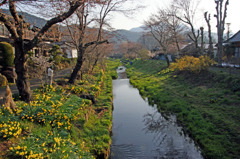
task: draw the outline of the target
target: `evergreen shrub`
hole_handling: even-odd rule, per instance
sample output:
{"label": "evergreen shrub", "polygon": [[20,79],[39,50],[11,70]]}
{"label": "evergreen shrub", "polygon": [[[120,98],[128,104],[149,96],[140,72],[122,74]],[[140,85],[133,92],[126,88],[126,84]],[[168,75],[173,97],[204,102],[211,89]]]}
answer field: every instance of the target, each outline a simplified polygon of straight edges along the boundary
{"label": "evergreen shrub", "polygon": [[7,69],[5,68],[10,67],[14,66],[14,57],[13,50],[11,44],[10,44],[6,42],[0,42],[0,64],[2,65],[3,69]]}

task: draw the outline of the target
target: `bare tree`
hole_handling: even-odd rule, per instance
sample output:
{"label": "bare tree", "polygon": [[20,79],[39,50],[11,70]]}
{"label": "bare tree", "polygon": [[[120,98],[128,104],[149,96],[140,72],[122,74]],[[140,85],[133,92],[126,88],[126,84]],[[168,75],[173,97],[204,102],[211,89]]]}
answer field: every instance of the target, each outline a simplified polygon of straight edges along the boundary
{"label": "bare tree", "polygon": [[168,51],[171,45],[174,45],[174,42],[176,38],[175,30],[171,27],[173,27],[169,20],[172,16],[167,11],[163,9],[159,9],[158,13],[154,15],[152,15],[150,19],[147,21],[145,21],[145,26],[146,24],[147,29],[149,29],[152,35],[158,42],[165,56],[168,66],[170,65],[170,62],[167,53],[168,55]]}
{"label": "bare tree", "polygon": [[[110,27],[110,25],[106,22],[107,20],[108,15],[112,12],[121,12],[123,13],[127,11],[121,8],[121,6],[128,0],[105,0],[103,1],[97,5],[95,5],[95,16],[90,15],[93,13],[89,8],[90,4],[88,2],[84,2],[84,5],[81,7],[79,9],[76,13],[78,21],[79,22],[75,25],[75,29],[68,29],[71,36],[71,38],[78,52],[78,56],[77,63],[69,79],[69,83],[74,83],[78,73],[82,66],[85,59],[84,58],[85,53],[87,48],[94,46],[95,49],[98,45],[100,45],[106,43],[108,43],[108,40],[103,38],[103,29],[105,26]],[[87,32],[89,28],[89,25],[93,23],[94,22],[95,22],[97,31],[95,38],[90,41],[86,37],[88,33]],[[77,34],[73,33],[74,32],[77,27]],[[75,36],[78,34],[80,36]]]}
{"label": "bare tree", "polygon": [[196,11],[197,8],[199,4],[199,0],[195,1],[196,0],[176,0],[175,2],[174,0],[174,5],[181,11],[182,15],[177,15],[176,13],[176,17],[184,23],[188,25],[189,26],[191,30],[191,34],[188,34],[188,36],[194,43],[195,47],[197,51],[197,54],[199,54],[199,52],[198,39],[200,35],[200,31],[198,28],[197,32],[194,27],[194,22]]}
{"label": "bare tree", "polygon": [[227,0],[225,1],[225,5],[223,7],[224,0],[215,0],[216,6],[216,11],[217,13],[213,16],[216,17],[217,21],[217,28],[218,38],[218,42],[217,47],[218,45],[218,63],[222,63],[223,46],[223,35],[225,28],[225,20],[227,16],[227,7],[229,4],[229,0]]}
{"label": "bare tree", "polygon": [[[68,25],[68,28],[72,41],[76,48],[78,53],[77,63],[69,79],[69,83],[74,83],[78,73],[80,70],[83,64],[84,60],[84,56],[86,52],[86,49],[93,45],[97,46],[98,45],[109,42],[107,41],[109,40],[102,40],[102,28],[103,24],[100,23],[97,35],[93,40],[89,41],[87,41],[86,35],[87,37],[87,32],[89,29],[89,24],[91,24],[95,19],[88,20],[89,12],[89,6],[90,4],[86,2],[84,2],[84,5],[78,9],[76,13],[77,19],[79,24],[71,25],[75,28],[70,28],[72,27]],[[102,11],[104,7],[101,8],[101,14],[102,12]],[[98,20],[101,21],[102,21],[102,19]],[[77,33],[72,33],[75,32]]]}
{"label": "bare tree", "polygon": [[[34,37],[33,39],[29,41],[25,41],[24,38],[24,30],[26,26],[24,22],[23,17],[18,14],[17,8],[22,7],[20,6],[26,7],[32,3],[36,4],[39,2],[33,1],[27,1],[29,2],[20,1],[8,0],[10,1],[3,0],[5,1],[2,1],[0,6],[4,5],[8,7],[10,11],[11,15],[9,16],[1,12],[0,13],[0,20],[6,27],[10,33],[12,38],[14,42],[15,52],[15,60],[14,60],[17,76],[17,82],[16,80],[17,87],[19,91],[19,94],[22,100],[29,102],[31,98],[30,86],[28,81],[27,78],[28,78],[26,64],[27,59],[26,55],[28,51],[29,51],[38,44],[41,40],[44,34],[55,24],[63,21],[73,14],[75,10],[79,7],[83,5],[83,1],[75,0],[65,0],[69,3],[65,3],[65,9],[62,13],[58,14],[54,17],[47,21],[47,22]],[[44,3],[49,3],[54,8],[55,3],[50,1],[48,2],[41,2]],[[61,4],[61,1],[59,1],[58,4]]]}
{"label": "bare tree", "polygon": [[183,40],[184,40],[182,35],[185,28],[181,23],[181,22],[178,17],[177,19],[175,15],[179,14],[178,13],[178,8],[172,4],[171,3],[170,8],[167,9],[168,15],[168,23],[169,23],[174,35],[174,40],[176,44],[178,52],[181,52],[179,43]]}
{"label": "bare tree", "polygon": [[134,59],[139,57],[139,51],[143,49],[143,46],[141,44],[132,42],[125,42],[127,43],[123,43],[119,45],[118,50],[119,53],[124,55],[125,58]]}
{"label": "bare tree", "polygon": [[212,32],[211,34],[211,24],[210,23],[211,17],[210,13],[209,15],[208,12],[205,12],[204,15],[204,17],[208,27],[208,34],[209,42],[208,55],[209,57],[214,58],[213,49]]}

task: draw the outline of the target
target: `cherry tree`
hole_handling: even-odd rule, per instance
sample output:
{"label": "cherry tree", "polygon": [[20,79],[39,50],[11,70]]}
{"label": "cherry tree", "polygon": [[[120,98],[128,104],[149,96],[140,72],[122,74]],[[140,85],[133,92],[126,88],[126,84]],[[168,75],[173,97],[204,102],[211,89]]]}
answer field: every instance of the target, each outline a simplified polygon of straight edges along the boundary
{"label": "cherry tree", "polygon": [[[46,32],[55,24],[63,21],[72,15],[79,7],[84,5],[85,2],[82,0],[74,0],[54,1],[52,0],[44,2],[32,0],[28,1],[4,0],[0,4],[0,8],[9,8],[10,16],[0,11],[0,22],[2,22],[11,34],[11,38],[13,41],[15,49],[15,59],[14,61],[17,75],[17,79],[16,83],[21,99],[28,102],[32,99],[31,98],[30,85],[28,81],[28,75],[26,65],[27,59],[27,55],[26,57],[27,52],[34,48],[41,40]],[[35,10],[38,6],[43,12],[48,6],[47,10],[51,10],[55,15],[46,22],[46,23],[38,32],[34,37],[34,38],[28,41],[24,40],[24,31],[27,27],[22,16],[18,14],[18,10],[23,10],[26,8],[31,8],[31,10]],[[58,9],[65,7],[61,11]],[[100,2],[98,0],[94,1]]]}

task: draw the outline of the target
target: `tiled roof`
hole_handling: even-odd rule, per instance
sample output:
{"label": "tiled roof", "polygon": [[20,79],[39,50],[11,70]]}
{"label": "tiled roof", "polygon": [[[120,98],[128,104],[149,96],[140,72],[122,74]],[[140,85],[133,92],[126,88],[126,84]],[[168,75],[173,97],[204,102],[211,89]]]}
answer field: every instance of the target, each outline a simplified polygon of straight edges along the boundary
{"label": "tiled roof", "polygon": [[240,42],[240,31],[237,32],[237,33],[232,36],[232,37],[227,40],[227,42],[233,43],[236,42]]}

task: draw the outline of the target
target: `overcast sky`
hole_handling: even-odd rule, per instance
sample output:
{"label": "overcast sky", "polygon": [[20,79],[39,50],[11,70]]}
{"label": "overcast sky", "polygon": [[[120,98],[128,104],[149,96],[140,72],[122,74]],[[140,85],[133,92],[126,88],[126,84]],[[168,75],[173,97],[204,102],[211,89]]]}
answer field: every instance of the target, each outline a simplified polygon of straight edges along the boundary
{"label": "overcast sky", "polygon": [[[152,13],[156,13],[157,9],[159,8],[163,8],[167,6],[171,0],[141,0],[140,2],[146,6],[146,8],[139,11],[136,14],[132,15],[132,18],[128,18],[118,14],[114,16],[112,23],[112,26],[117,29],[125,29],[129,30],[129,29],[143,25],[144,20],[148,20],[147,19]],[[230,28],[230,30],[234,33],[235,33],[240,30],[240,0],[229,0],[228,13],[226,20],[226,23],[231,23]],[[215,5],[214,0],[201,0],[201,1],[198,8],[198,15],[196,16],[196,20],[197,22],[196,27],[204,26],[207,29],[205,21],[203,17],[203,13],[206,11],[212,13],[212,16],[215,14]],[[212,17],[212,29],[214,31],[216,31],[216,18]]]}

